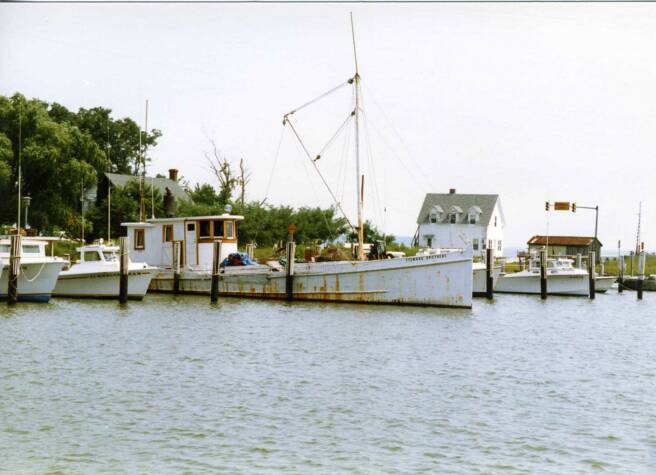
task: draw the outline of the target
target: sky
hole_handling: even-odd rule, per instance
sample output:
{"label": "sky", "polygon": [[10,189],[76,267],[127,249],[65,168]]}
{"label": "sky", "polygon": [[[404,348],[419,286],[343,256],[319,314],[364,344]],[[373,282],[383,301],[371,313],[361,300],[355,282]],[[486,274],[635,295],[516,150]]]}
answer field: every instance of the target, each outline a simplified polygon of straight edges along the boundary
{"label": "sky", "polygon": [[[406,237],[415,234],[417,215],[426,192],[499,193],[506,220],[505,246],[523,246],[533,234],[593,235],[594,211],[545,212],[545,201],[571,201],[583,206],[599,206],[599,236],[607,251],[618,246],[629,249],[635,245],[638,208],[642,201],[642,237],[649,249],[655,248],[656,58],[656,4],[451,4],[136,4],[0,4],[0,95],[20,93],[71,108],[108,107],[116,119],[128,116],[143,124],[146,99],[149,103],[148,127],[163,130],[158,146],[149,151],[151,175],[176,167],[189,183],[215,183],[204,154],[211,151],[211,140],[235,166],[242,157],[252,175],[246,199],[297,206],[329,206],[334,202],[288,126],[283,128],[282,115],[353,77],[354,63],[349,14],[353,11],[360,74],[362,78],[361,171],[365,176],[365,216],[386,232]],[[348,85],[293,115],[293,123],[313,157],[322,149],[353,109],[352,90]],[[354,135],[352,120],[315,163],[353,223],[356,209]]]}

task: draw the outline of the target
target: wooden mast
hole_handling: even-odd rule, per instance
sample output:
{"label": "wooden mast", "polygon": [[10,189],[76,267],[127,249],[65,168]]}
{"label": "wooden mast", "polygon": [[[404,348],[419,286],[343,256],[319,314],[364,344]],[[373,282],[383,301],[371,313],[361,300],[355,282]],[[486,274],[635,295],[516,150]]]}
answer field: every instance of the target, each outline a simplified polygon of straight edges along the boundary
{"label": "wooden mast", "polygon": [[363,214],[363,191],[364,177],[361,173],[360,169],[359,132],[359,83],[360,79],[358,67],[353,18],[351,11],[350,16],[351,23],[355,68],[354,84],[355,92],[355,107],[354,111],[355,127],[355,141],[356,163],[356,174],[357,206],[357,227],[358,241],[357,260],[364,260],[364,253],[363,249],[364,243]]}

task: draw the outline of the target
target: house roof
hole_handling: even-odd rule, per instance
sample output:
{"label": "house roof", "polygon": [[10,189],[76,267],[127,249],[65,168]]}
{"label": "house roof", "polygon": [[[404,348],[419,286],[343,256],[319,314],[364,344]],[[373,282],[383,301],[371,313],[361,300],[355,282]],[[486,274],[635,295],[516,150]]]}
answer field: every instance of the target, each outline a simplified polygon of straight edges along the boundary
{"label": "house roof", "polygon": [[[168,178],[156,177],[146,177],[145,182],[148,186],[152,186],[164,197],[167,187],[171,192],[175,199],[189,199],[189,196],[183,187],[179,183]],[[105,173],[105,175],[111,184],[116,187],[123,187],[132,182],[138,182],[140,177],[133,175],[118,174],[112,173]]]}
{"label": "house roof", "polygon": [[481,213],[479,223],[485,225],[489,224],[495,206],[498,200],[498,194],[471,194],[449,193],[427,193],[417,219],[417,224],[421,224],[428,221],[430,212],[433,207],[449,210],[453,207],[458,208],[467,212],[470,208],[475,207],[479,208]]}
{"label": "house roof", "polygon": [[[527,243],[529,245],[548,245],[546,244],[557,246],[578,246],[585,247],[590,245],[594,241],[595,237],[571,236],[546,236],[536,235],[529,239]],[[600,246],[602,244],[597,240]]]}

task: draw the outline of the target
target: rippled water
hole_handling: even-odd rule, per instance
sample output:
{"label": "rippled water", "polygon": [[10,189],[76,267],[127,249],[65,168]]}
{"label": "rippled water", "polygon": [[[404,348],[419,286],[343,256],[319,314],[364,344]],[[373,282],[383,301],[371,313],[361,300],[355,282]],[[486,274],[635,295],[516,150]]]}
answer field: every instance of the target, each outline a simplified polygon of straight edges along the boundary
{"label": "rippled water", "polygon": [[477,299],[473,311],[229,300],[212,307],[208,298],[149,295],[145,301],[122,308],[115,302],[53,301],[47,305],[0,306],[0,470],[12,473],[87,473],[108,472],[151,473],[281,472],[542,473],[656,473],[656,295],[648,293],[640,303],[632,292],[618,295],[613,291],[594,300],[551,298],[545,303],[534,297],[500,295],[493,304]]}

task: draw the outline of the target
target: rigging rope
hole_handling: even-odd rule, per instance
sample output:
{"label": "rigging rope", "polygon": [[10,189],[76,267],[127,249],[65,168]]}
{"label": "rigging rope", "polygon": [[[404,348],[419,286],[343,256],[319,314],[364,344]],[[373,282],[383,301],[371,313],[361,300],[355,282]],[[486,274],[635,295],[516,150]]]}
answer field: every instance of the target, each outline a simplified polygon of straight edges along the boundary
{"label": "rigging rope", "polygon": [[355,228],[344,211],[340,203],[337,199],[335,195],[321,172],[318,167],[315,160],[313,159],[306,146],[300,137],[289,117],[285,115],[283,123],[287,123],[290,127],[302,147],[303,150],[315,169],[331,196],[337,207],[344,216],[349,226],[355,231]]}
{"label": "rigging rope", "polygon": [[326,92],[296,108],[284,115],[283,124],[287,116],[291,115],[308,106],[320,100],[347,85],[352,84],[354,78],[350,78],[343,83],[342,83]]}
{"label": "rigging rope", "polygon": [[283,125],[278,143],[277,149],[274,158],[272,170],[270,174],[264,197],[263,203],[268,197],[274,174],[279,156],[279,154],[284,135],[285,129],[285,125],[283,122]]}

